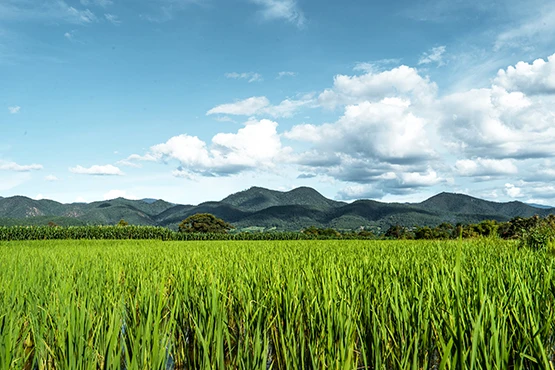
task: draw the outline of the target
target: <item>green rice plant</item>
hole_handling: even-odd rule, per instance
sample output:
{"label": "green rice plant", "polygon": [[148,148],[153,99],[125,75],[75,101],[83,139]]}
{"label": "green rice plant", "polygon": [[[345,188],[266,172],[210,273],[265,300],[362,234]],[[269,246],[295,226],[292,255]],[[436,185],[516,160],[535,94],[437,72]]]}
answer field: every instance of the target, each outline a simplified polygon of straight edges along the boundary
{"label": "green rice plant", "polygon": [[[47,240],[0,242],[0,369],[379,369],[553,369],[555,354],[555,268],[552,255],[520,247],[518,243],[487,238],[470,241],[358,241],[330,240],[240,241],[84,240]],[[104,235],[105,229],[88,229],[90,238]]]}

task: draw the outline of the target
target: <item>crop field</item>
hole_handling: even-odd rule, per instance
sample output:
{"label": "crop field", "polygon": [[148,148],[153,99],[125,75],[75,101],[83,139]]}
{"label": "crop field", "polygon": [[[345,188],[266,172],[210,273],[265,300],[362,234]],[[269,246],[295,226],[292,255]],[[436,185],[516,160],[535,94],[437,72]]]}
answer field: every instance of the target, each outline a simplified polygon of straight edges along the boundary
{"label": "crop field", "polygon": [[555,263],[547,252],[518,249],[515,242],[482,239],[471,241],[205,241],[192,242],[77,240],[0,242],[0,369],[477,369],[553,369],[555,350]]}

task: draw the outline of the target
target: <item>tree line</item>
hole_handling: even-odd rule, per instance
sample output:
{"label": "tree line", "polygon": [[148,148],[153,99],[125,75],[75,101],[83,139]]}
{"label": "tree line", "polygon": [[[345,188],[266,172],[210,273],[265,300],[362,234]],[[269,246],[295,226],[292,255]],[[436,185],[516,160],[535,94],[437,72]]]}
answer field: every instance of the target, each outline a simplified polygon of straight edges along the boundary
{"label": "tree line", "polygon": [[485,237],[520,240],[523,245],[538,248],[555,245],[555,214],[543,218],[536,216],[526,218],[516,217],[506,222],[500,222],[493,220],[485,220],[478,223],[464,224],[460,223],[455,225],[445,222],[434,227],[426,226],[409,227],[401,225],[392,225],[383,233],[374,233],[364,228],[356,230],[337,230],[333,228],[320,228],[312,225],[297,232],[234,232],[234,227],[223,220],[207,213],[191,215],[180,223],[176,232],[164,227],[142,226],[130,225],[123,219],[113,226],[80,226],[60,227],[50,221],[47,226],[22,226],[0,227],[0,240],[74,239],[149,239],[172,240],[278,240],[375,239],[432,240],[463,239]]}

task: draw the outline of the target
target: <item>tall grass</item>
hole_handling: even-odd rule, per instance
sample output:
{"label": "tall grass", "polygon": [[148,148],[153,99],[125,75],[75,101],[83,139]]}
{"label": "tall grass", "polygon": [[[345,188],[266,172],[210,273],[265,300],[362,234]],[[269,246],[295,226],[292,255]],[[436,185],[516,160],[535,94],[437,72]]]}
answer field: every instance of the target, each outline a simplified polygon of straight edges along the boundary
{"label": "tall grass", "polygon": [[554,367],[555,265],[548,254],[517,248],[515,243],[491,240],[459,242],[391,241],[303,241],[243,242],[74,241],[0,242],[0,369],[411,369],[548,369]]}

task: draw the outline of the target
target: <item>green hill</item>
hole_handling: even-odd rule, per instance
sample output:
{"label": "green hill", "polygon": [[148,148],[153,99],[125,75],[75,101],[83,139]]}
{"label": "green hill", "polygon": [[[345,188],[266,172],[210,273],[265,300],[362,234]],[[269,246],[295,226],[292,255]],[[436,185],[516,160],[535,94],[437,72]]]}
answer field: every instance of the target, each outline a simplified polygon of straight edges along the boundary
{"label": "green hill", "polygon": [[349,203],[335,201],[326,198],[312,188],[303,187],[284,192],[257,187],[253,187],[247,190],[233,194],[220,201],[205,202],[198,205],[177,205],[161,200],[148,199],[144,200],[131,200],[120,198],[99,202],[64,204],[49,200],[35,200],[20,196],[4,198],[0,197],[0,225],[43,225],[51,221],[60,225],[115,224],[122,218],[131,224],[146,225],[156,225],[174,228],[184,219],[196,213],[211,213],[242,229],[261,229],[298,230],[312,225],[320,227],[332,227],[338,229],[353,229],[361,227],[383,230],[394,224],[409,226],[434,226],[443,222],[458,223],[473,223],[488,219],[505,221],[517,216],[528,217],[535,215],[544,216],[555,212],[554,208],[537,208],[521,202],[500,203],[488,201],[462,194],[440,193],[420,203],[388,203],[369,200],[360,200]]}

